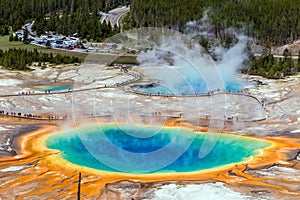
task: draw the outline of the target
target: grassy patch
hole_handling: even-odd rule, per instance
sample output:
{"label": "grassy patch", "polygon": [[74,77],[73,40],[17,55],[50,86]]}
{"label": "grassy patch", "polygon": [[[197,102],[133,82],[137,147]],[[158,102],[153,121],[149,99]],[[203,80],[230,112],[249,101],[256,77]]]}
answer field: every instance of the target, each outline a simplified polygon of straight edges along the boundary
{"label": "grassy patch", "polygon": [[26,45],[22,43],[24,42],[19,41],[15,42],[14,40],[14,42],[10,42],[9,40],[9,36],[8,35],[6,36],[0,36],[0,49],[4,50],[8,50],[10,48],[25,48],[27,46],[33,46],[31,45]]}
{"label": "grassy patch", "polygon": [[137,64],[136,56],[126,55],[122,55],[104,54],[89,54],[86,58],[85,62],[90,63],[88,62],[95,63],[105,63],[109,65],[111,65],[115,63],[120,64]]}
{"label": "grassy patch", "polygon": [[122,56],[118,57],[116,60],[115,59],[113,63],[128,64],[138,64],[137,59],[137,57],[135,56]]}

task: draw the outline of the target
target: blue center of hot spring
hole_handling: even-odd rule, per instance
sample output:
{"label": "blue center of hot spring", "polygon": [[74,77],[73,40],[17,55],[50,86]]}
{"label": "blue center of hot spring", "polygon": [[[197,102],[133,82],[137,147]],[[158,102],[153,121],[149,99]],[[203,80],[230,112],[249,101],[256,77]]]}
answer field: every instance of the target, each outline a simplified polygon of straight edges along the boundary
{"label": "blue center of hot spring", "polygon": [[213,75],[213,74],[205,79],[201,74],[201,73],[194,68],[190,66],[185,66],[185,68],[181,67],[179,69],[178,75],[174,78],[170,75],[166,74],[165,76],[170,76],[169,78],[163,77],[154,77],[162,83],[153,86],[152,84],[148,85],[134,87],[135,91],[144,93],[164,95],[178,95],[182,96],[191,95],[206,94],[215,90],[231,92],[240,92],[248,83],[239,80],[232,76],[226,76],[226,72],[221,73]]}
{"label": "blue center of hot spring", "polygon": [[[178,128],[165,128],[159,129],[155,127],[145,126],[134,127],[122,125],[110,125],[93,126],[87,126],[51,135],[46,141],[47,148],[61,150],[61,158],[78,165],[105,171],[114,172],[123,172],[122,166],[126,167],[125,172],[134,173],[144,173],[143,169],[137,169],[136,166],[143,166],[143,162],[149,162],[149,165],[158,166],[166,160],[181,151],[183,152],[166,166],[146,173],[179,172],[187,172],[203,170],[217,167],[233,163],[244,161],[250,157],[258,154],[260,149],[270,146],[270,143],[262,140],[252,139],[240,136],[228,135],[220,135],[211,151],[203,158],[198,157],[200,148],[205,142],[207,135],[213,133],[196,133],[188,129]],[[162,148],[165,151],[157,157],[153,157],[152,153],[159,152]],[[137,159],[130,158],[127,153],[135,155]],[[103,164],[101,160],[107,161]],[[118,170],[117,168],[111,166],[118,166]],[[106,165],[110,163],[113,165]]]}

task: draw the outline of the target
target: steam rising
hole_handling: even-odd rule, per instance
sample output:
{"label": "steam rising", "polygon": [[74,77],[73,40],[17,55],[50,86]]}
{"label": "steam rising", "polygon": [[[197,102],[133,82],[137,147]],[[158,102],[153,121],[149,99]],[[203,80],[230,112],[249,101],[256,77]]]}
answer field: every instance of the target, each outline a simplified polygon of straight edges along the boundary
{"label": "steam rising", "polygon": [[[175,35],[162,36],[152,49],[144,51],[138,55],[138,60],[141,66],[141,71],[148,76],[158,80],[161,86],[152,89],[154,92],[169,93],[184,95],[198,93],[206,93],[215,90],[223,90],[238,91],[242,89],[245,84],[236,79],[236,72],[242,67],[244,62],[249,58],[245,50],[246,46],[249,39],[242,35],[240,35],[232,29],[224,30],[237,40],[236,44],[228,48],[223,47],[220,45],[214,45],[210,51],[218,58],[215,62],[206,51],[198,42],[191,39],[198,36],[213,39],[212,28],[208,21],[207,12],[205,12],[204,16],[200,21],[187,23],[187,35]],[[168,87],[169,91],[163,89]]]}

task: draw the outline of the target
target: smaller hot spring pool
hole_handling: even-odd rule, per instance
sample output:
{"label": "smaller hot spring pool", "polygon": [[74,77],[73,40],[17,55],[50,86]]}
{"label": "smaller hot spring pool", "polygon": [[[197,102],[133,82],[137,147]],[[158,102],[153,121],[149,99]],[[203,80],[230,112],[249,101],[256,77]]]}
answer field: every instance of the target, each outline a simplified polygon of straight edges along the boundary
{"label": "smaller hot spring pool", "polygon": [[101,125],[95,125],[83,126],[76,129],[65,131],[51,135],[46,140],[46,146],[51,149],[55,149],[61,152],[60,157],[74,164],[108,172],[122,172],[139,174],[160,173],[175,173],[190,172],[211,169],[230,164],[249,160],[253,156],[258,155],[262,149],[272,145],[267,141],[245,137],[226,134],[222,134],[214,139],[215,144],[209,153],[204,157],[199,156],[200,149],[207,144],[207,136],[214,133],[196,133],[189,129],[183,128],[172,128],[168,127],[162,128],[141,125],[137,127],[121,124],[103,124]]}
{"label": "smaller hot spring pool", "polygon": [[35,90],[42,91],[56,91],[69,90],[73,88],[73,85],[70,83],[54,83],[52,84],[45,84],[37,85],[33,87]]}
{"label": "smaller hot spring pool", "polygon": [[[149,94],[168,95],[178,95],[182,96],[200,94],[207,94],[209,91],[204,83],[200,82],[199,82],[192,85],[189,85],[184,83],[172,85],[155,84],[151,84],[139,85],[132,86],[131,90],[137,92]],[[225,88],[221,89],[230,92],[240,92],[246,85],[246,83],[240,82],[229,82],[224,85]]]}

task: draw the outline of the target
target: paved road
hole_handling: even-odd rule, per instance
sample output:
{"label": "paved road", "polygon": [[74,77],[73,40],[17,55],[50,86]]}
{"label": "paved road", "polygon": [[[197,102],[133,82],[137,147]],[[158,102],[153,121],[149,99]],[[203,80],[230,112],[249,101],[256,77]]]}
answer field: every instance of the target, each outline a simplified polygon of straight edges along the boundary
{"label": "paved road", "polygon": [[130,7],[122,6],[124,7],[120,7],[112,10],[107,13],[101,13],[103,17],[102,17],[101,21],[103,22],[105,19],[106,23],[110,23],[112,27],[116,25],[119,27],[119,21],[122,16],[130,11]]}

